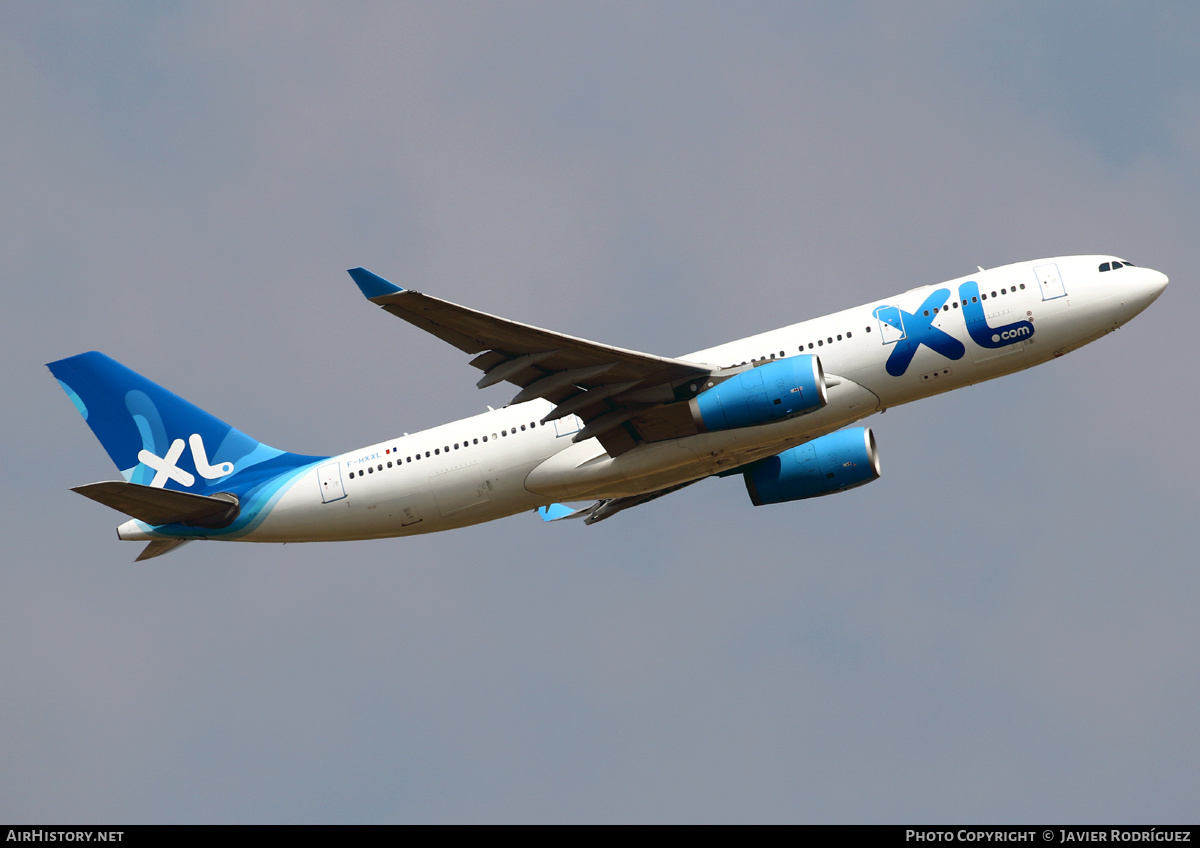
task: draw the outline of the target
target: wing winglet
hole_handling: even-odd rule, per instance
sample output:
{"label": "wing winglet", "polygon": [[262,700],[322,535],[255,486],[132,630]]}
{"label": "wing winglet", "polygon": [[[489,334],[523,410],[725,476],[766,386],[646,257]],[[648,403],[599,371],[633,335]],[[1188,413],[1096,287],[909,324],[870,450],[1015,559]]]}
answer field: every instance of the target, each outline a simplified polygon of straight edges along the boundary
{"label": "wing winglet", "polygon": [[366,298],[371,299],[401,292],[405,290],[385,279],[362,267],[347,270]]}
{"label": "wing winglet", "polygon": [[547,522],[576,517],[581,517],[587,512],[587,508],[578,510],[573,509],[561,503],[554,503],[547,506],[538,507],[536,511],[543,521]]}

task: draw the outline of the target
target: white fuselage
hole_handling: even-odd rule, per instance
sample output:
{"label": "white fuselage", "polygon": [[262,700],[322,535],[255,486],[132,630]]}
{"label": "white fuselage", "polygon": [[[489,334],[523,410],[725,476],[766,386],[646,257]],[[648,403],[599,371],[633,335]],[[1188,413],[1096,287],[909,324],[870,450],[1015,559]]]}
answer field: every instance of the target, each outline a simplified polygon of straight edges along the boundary
{"label": "white fuselage", "polygon": [[[1165,289],[1166,277],[1153,270],[1129,266],[1103,273],[1097,269],[1114,256],[1078,256],[1039,260],[995,268],[697,352],[681,358],[722,368],[802,354],[818,354],[828,378],[828,405],[816,411],[780,422],[645,444],[612,458],[595,439],[571,442],[581,423],[574,416],[539,424],[553,406],[543,399],[518,404],[344,453],[312,466],[289,487],[259,523],[237,539],[268,542],[364,539],[432,532],[484,522],[558,501],[621,497],[651,492],[734,468],[844,427],[888,407],[993,378],[1048,361],[1116,329],[1148,306]],[[158,538],[145,524],[129,522],[119,532],[126,539]],[[964,351],[955,359],[946,354],[947,336],[958,342]]]}

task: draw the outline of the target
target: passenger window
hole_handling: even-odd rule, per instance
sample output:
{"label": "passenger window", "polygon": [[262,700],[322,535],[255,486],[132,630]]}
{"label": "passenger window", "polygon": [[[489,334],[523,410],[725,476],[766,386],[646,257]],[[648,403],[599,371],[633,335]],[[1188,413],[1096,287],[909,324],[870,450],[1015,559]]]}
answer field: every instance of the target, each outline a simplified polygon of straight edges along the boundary
{"label": "passenger window", "polygon": [[823,346],[824,342],[822,340],[818,340],[817,344],[819,345],[817,346]]}
{"label": "passenger window", "polygon": [[367,473],[374,473],[374,469],[372,467],[368,467],[367,471],[369,472]]}
{"label": "passenger window", "polygon": [[387,462],[387,467],[390,468],[394,467],[393,466],[392,460]]}

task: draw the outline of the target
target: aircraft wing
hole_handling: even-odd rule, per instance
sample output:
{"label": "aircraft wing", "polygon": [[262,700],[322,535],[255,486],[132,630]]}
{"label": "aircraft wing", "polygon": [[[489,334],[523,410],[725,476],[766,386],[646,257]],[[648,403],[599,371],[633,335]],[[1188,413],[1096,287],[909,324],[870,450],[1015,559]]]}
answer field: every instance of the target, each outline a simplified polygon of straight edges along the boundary
{"label": "aircraft wing", "polygon": [[574,437],[575,442],[594,437],[615,457],[639,444],[698,433],[686,404],[713,370],[711,366],[613,347],[500,318],[395,285],[365,269],[359,267],[348,271],[365,296],[380,307],[474,356],[470,364],[484,372],[476,386],[482,388],[506,381],[520,388],[510,404],[544,397],[556,405],[542,422],[576,414],[585,425]]}
{"label": "aircraft wing", "polygon": [[640,495],[605,499],[597,501],[583,508],[573,510],[563,504],[556,503],[538,508],[537,512],[544,522],[558,521],[565,519],[584,518],[585,524],[590,525],[608,518],[624,510],[652,501],[700,481],[692,480]]}

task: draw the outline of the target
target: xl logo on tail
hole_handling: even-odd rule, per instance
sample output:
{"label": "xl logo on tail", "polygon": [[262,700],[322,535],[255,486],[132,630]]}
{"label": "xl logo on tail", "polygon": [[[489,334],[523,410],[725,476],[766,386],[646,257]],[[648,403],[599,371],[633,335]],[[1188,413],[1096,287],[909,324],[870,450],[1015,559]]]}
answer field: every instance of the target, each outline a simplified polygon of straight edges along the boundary
{"label": "xl logo on tail", "polygon": [[[195,482],[195,476],[175,465],[183,453],[185,446],[184,439],[175,439],[167,450],[165,457],[161,457],[143,448],[137,456],[140,462],[155,470],[156,474],[150,484],[151,487],[164,487],[169,478],[186,487],[191,487]],[[192,453],[193,463],[197,472],[206,479],[213,480],[232,474],[235,468],[233,463],[225,462],[213,467],[209,463],[202,437],[198,434],[192,434],[188,440]]]}

